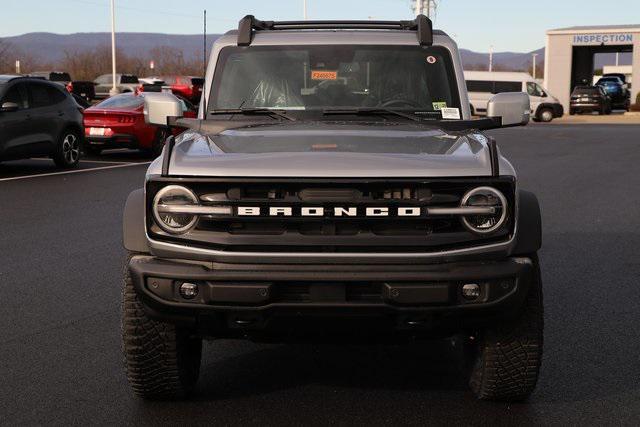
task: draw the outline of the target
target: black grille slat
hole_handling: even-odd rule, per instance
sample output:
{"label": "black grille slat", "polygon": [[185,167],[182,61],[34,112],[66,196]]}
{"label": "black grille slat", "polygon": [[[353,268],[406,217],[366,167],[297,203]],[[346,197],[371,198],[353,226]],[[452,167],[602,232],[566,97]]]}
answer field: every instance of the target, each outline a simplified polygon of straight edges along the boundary
{"label": "black grille slat", "polygon": [[[251,251],[274,252],[286,251],[347,252],[390,252],[401,251],[414,252],[440,250],[473,246],[506,240],[513,231],[513,226],[491,236],[480,236],[467,231],[462,225],[459,217],[399,217],[394,214],[398,207],[420,207],[424,213],[429,206],[457,207],[463,195],[472,188],[483,185],[495,186],[507,196],[511,210],[514,204],[513,180],[508,178],[488,179],[393,180],[383,181],[351,180],[265,180],[210,180],[185,178],[179,183],[192,189],[200,198],[203,205],[215,206],[220,205],[231,206],[235,212],[232,217],[201,217],[196,228],[183,235],[173,236],[166,234],[150,221],[150,233],[156,239],[178,242],[187,242],[191,245],[228,251]],[[367,207],[389,207],[390,217],[366,217],[362,215]],[[332,213],[334,207],[358,207],[358,217],[335,217]],[[300,217],[301,206],[325,208],[325,216]],[[261,216],[235,216],[237,207],[261,207]],[[292,207],[293,216],[270,216],[266,213],[270,207]],[[148,194],[153,195],[168,179],[149,181]]]}

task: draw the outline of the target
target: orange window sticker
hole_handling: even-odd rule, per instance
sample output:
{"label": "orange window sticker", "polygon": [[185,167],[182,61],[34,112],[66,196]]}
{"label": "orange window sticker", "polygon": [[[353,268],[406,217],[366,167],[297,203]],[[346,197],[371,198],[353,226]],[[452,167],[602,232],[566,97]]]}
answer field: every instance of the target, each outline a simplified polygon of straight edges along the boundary
{"label": "orange window sticker", "polygon": [[338,72],[336,71],[330,71],[312,70],[311,73],[311,79],[314,80],[337,80],[338,78]]}

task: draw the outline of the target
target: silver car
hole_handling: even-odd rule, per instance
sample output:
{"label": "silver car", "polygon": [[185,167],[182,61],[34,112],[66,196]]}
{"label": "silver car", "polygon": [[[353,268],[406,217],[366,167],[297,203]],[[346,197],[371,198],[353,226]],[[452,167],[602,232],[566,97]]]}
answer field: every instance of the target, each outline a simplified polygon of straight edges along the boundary
{"label": "silver car", "polygon": [[535,387],[542,356],[542,292],[537,252],[541,245],[540,213],[536,196],[519,188],[514,168],[483,129],[525,125],[529,120],[529,99],[525,93],[502,93],[489,100],[487,118],[472,120],[457,44],[443,32],[432,30],[431,21],[422,15],[411,21],[323,21],[283,22],[261,21],[247,15],[237,29],[218,39],[212,49],[198,119],[182,119],[179,101],[169,93],[149,93],[145,100],[145,119],[151,124],[188,129],[167,141],[161,156],[149,166],[143,188],[130,194],[124,212],[124,246],[129,251],[124,280],[123,340],[128,377],[135,393],[145,398],[181,397],[193,391],[198,376],[203,338],[244,338],[273,341],[336,339],[389,341],[461,335],[475,351],[469,383],[477,398],[512,401],[526,398]]}
{"label": "silver car", "polygon": [[[127,74],[116,74],[116,84],[115,86],[117,93],[124,93],[135,92],[140,85],[137,75]],[[95,99],[103,99],[109,97],[114,86],[113,83],[113,74],[105,74],[98,77],[94,80],[95,88]]]}

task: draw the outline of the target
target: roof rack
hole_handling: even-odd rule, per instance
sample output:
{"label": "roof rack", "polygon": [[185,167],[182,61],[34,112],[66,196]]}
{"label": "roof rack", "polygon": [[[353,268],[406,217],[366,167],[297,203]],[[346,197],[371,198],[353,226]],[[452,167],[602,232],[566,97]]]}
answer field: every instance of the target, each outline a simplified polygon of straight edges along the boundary
{"label": "roof rack", "polygon": [[433,32],[432,21],[424,15],[417,16],[415,20],[399,21],[285,21],[264,21],[258,20],[252,15],[248,15],[240,20],[238,30],[238,46],[250,46],[255,31],[297,30],[316,29],[376,29],[395,30],[416,31],[418,41],[420,45],[429,46],[433,45]]}

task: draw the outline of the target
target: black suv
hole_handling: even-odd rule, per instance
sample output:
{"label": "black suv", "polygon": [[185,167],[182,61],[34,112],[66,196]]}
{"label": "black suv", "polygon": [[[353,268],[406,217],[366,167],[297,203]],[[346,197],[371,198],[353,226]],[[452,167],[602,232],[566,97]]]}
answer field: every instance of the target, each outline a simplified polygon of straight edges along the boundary
{"label": "black suv", "polygon": [[0,76],[0,145],[0,160],[12,160],[40,156],[51,156],[57,166],[66,168],[76,166],[79,161],[83,135],[82,116],[81,109],[69,93],[57,84],[40,79],[11,76]]}
{"label": "black suv", "polygon": [[611,113],[612,109],[612,102],[610,97],[601,86],[576,86],[571,94],[570,105],[570,115],[586,112],[591,112],[595,111],[602,115]]}

